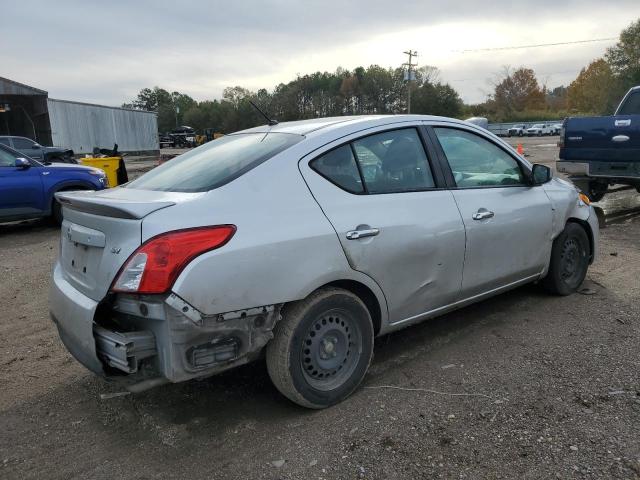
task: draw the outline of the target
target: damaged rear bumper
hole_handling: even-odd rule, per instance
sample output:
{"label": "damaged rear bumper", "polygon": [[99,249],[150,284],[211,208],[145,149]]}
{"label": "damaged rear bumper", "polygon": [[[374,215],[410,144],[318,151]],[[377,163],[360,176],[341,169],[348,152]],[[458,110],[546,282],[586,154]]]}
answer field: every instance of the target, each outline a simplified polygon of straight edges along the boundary
{"label": "damaged rear bumper", "polygon": [[179,382],[199,377],[209,376],[248,362],[256,358],[262,349],[273,336],[272,330],[279,315],[279,306],[272,305],[207,316],[203,315],[174,294],[159,296],[116,295],[107,302],[97,302],[85,296],[65,280],[57,265],[54,270],[50,301],[51,316],[57,327],[64,345],[76,359],[91,371],[109,378],[122,381],[128,389],[139,391],[143,385],[151,386],[165,382]]}
{"label": "damaged rear bumper", "polygon": [[82,364],[90,370],[98,374],[104,374],[103,366],[96,354],[95,341],[93,337],[93,320],[98,304],[77,290],[63,278],[60,267],[57,263],[54,269],[52,285],[49,298],[51,318],[56,325],[62,342],[71,354]]}

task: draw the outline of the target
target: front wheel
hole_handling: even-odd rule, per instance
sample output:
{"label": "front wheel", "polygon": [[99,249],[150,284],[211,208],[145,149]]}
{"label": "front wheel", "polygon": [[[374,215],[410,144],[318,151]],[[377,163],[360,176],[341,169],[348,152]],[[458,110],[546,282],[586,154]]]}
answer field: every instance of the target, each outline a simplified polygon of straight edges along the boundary
{"label": "front wheel", "polygon": [[372,358],[374,333],[370,313],[360,298],[348,291],[337,288],[319,289],[305,299],[285,306],[283,310],[283,318],[274,327],[274,339],[267,345],[266,358],[269,375],[277,389],[292,401],[307,408],[320,409],[336,404],[347,398],[358,386],[364,377]]}
{"label": "front wheel", "polygon": [[546,290],[553,294],[565,296],[575,292],[582,284],[586,276],[589,263],[589,255],[590,249],[588,235],[583,227],[575,223],[568,223],[560,235],[554,240],[552,250],[548,275],[543,279],[542,283]]}

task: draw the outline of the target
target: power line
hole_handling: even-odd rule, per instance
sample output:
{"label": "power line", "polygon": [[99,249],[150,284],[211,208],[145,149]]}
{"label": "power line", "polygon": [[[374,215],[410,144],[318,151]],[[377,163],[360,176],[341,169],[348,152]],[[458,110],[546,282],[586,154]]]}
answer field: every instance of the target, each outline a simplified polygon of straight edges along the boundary
{"label": "power line", "polygon": [[456,50],[454,51],[462,53],[482,52],[491,51],[514,50],[519,49],[534,48],[556,46],[590,43],[608,41],[617,40],[617,37],[609,37],[607,38],[603,38],[584,40],[539,44],[513,46],[495,47],[474,49]]}

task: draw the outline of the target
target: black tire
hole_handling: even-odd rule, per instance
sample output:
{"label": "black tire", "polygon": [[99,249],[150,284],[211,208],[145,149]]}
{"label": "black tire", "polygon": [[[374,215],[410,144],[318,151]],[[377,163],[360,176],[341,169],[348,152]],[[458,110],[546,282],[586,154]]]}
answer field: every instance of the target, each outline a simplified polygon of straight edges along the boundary
{"label": "black tire", "polygon": [[51,221],[56,225],[61,225],[63,220],[62,208],[60,203],[54,198],[52,204]]}
{"label": "black tire", "polygon": [[525,134],[521,131],[522,132],[519,132],[518,136],[521,137],[525,136],[523,135]]}
{"label": "black tire", "polygon": [[574,293],[583,283],[588,269],[590,256],[590,247],[588,235],[584,228],[578,224],[570,222],[566,226],[562,233],[554,240],[552,250],[548,275],[543,279],[542,284],[547,291],[553,294],[564,296]]}
{"label": "black tire", "polygon": [[539,137],[543,136],[542,135],[542,133],[540,130],[537,135]]}
{"label": "black tire", "polygon": [[365,376],[372,358],[374,333],[370,313],[360,298],[348,291],[337,288],[327,288],[318,290],[305,299],[285,306],[282,313],[283,317],[274,327],[274,338],[266,347],[266,359],[269,375],[277,389],[290,400],[306,408],[321,409],[341,402],[354,392]]}

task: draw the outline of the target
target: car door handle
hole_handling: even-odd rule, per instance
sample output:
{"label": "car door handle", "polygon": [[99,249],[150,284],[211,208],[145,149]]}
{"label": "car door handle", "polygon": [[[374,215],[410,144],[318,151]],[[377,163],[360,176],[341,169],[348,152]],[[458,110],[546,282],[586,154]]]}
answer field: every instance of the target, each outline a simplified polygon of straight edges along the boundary
{"label": "car door handle", "polygon": [[346,234],[346,238],[349,240],[354,240],[362,238],[367,237],[377,236],[379,234],[380,230],[376,228],[370,228],[368,229],[356,230],[348,231]]}
{"label": "car door handle", "polygon": [[494,217],[494,212],[481,208],[472,216],[473,220],[481,220],[490,218]]}
{"label": "car door handle", "polygon": [[630,138],[629,136],[625,135],[617,135],[613,137],[612,136],[612,141],[615,142],[625,142],[629,140]]}

